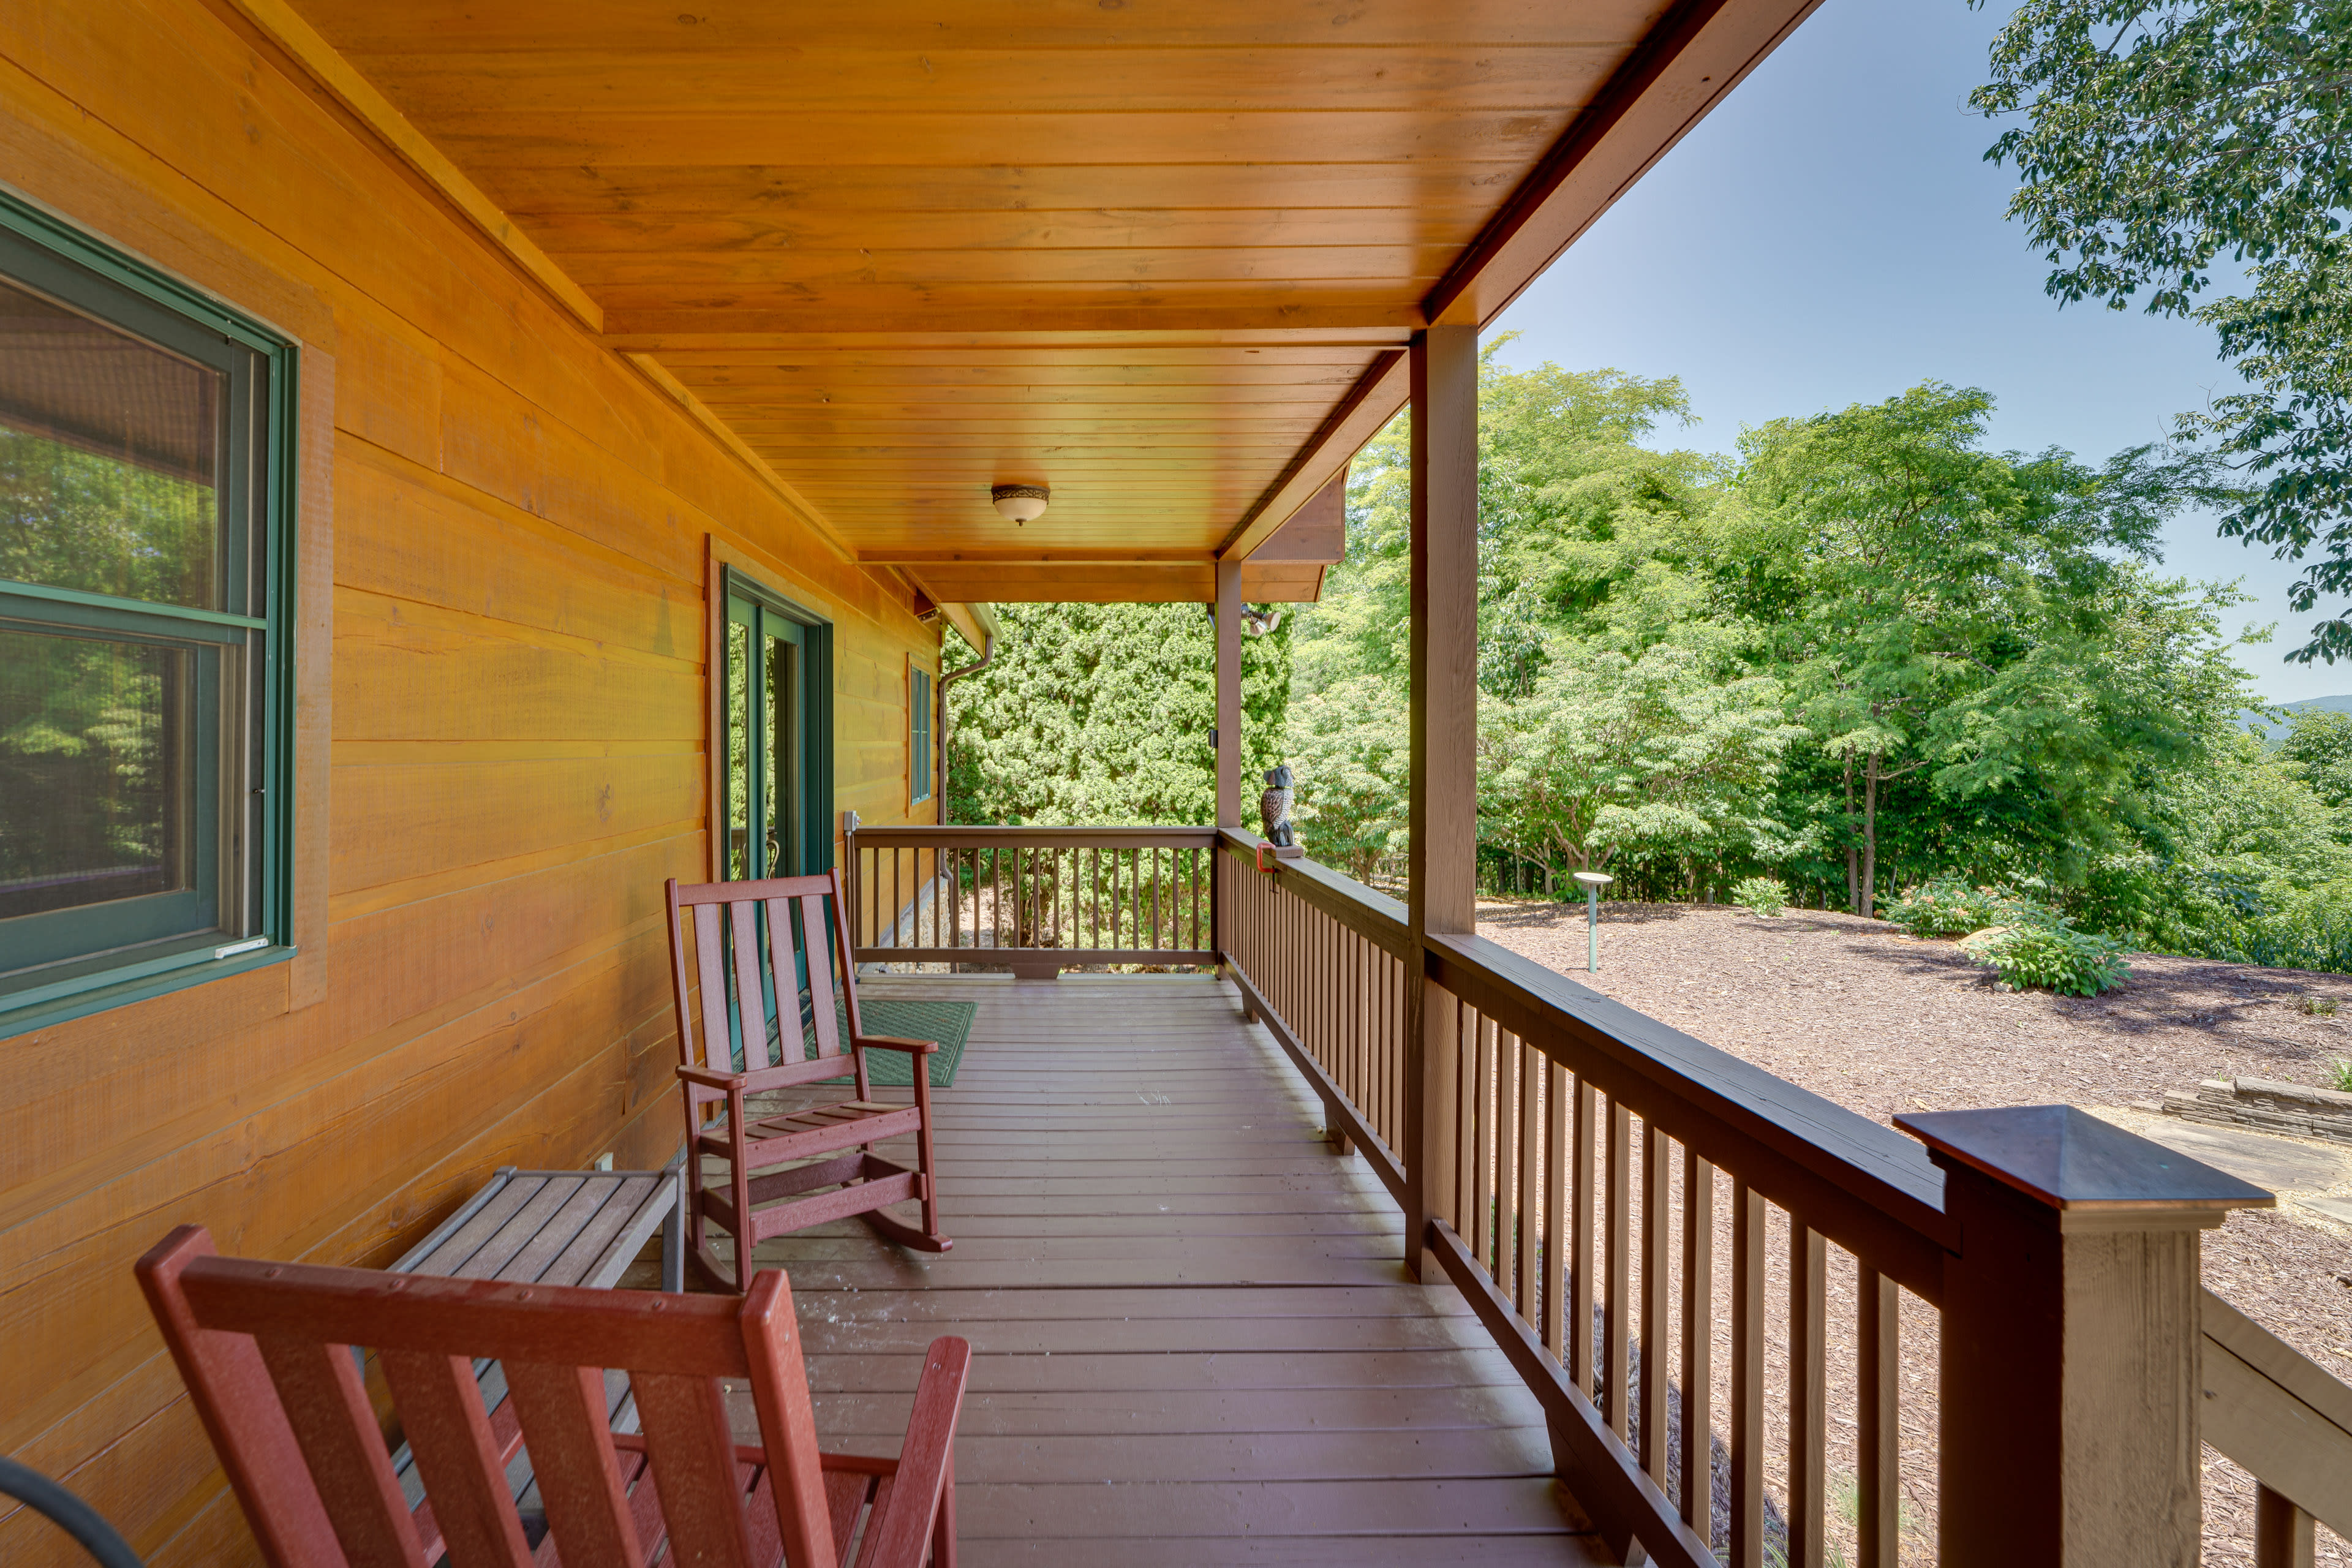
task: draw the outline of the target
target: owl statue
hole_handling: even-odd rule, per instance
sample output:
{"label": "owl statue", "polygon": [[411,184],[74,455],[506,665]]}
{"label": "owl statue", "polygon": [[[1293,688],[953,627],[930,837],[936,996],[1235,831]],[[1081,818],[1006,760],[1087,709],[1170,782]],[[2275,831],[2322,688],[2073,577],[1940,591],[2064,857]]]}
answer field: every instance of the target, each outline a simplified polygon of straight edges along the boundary
{"label": "owl statue", "polygon": [[1294,775],[1286,763],[1269,771],[1264,775],[1267,785],[1261,797],[1261,814],[1266,840],[1279,847],[1292,847],[1297,843],[1291,814]]}

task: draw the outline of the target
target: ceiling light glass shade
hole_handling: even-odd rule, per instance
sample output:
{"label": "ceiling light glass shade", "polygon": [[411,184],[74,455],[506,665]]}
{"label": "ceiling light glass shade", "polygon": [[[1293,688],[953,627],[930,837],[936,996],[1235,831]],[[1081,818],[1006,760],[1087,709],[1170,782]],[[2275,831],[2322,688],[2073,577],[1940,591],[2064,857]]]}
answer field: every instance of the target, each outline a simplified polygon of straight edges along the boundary
{"label": "ceiling light glass shade", "polygon": [[992,487],[992,498],[995,510],[1005,519],[1020,523],[1035,519],[1045,510],[1050,498],[1047,486],[1032,484],[1001,484]]}

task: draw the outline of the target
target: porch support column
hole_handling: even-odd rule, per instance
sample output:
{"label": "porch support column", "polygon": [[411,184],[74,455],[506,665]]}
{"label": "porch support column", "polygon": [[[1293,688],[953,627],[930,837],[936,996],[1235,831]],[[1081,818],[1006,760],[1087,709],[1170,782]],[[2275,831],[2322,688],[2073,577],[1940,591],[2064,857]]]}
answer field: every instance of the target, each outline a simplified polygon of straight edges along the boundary
{"label": "porch support column", "polygon": [[1220,827],[1242,826],[1240,777],[1243,722],[1241,689],[1240,562],[1220,559],[1215,565],[1215,725],[1216,822]]}
{"label": "porch support column", "polygon": [[[1215,566],[1214,636],[1215,643],[1214,779],[1216,825],[1221,828],[1242,826],[1240,778],[1242,730],[1240,562],[1219,560]],[[1232,858],[1220,846],[1210,852],[1213,942],[1220,955],[1232,952]]]}
{"label": "porch support column", "polygon": [[[1475,930],[1476,675],[1476,329],[1433,325],[1412,337],[1410,353],[1412,407],[1408,919],[1416,948],[1425,935],[1469,933]],[[1409,1023],[1405,1070],[1405,1259],[1416,1278],[1444,1278],[1437,1260],[1425,1253],[1426,1228],[1431,1217],[1455,1217],[1457,1002],[1429,981],[1419,955],[1407,967]]]}
{"label": "porch support column", "polygon": [[1945,1213],[1959,1226],[1959,1251],[1946,1258],[1940,1332],[1939,1561],[2021,1568],[2194,1568],[2200,1560],[2201,1288],[2199,1232],[2220,1225],[2230,1208],[2270,1205],[2273,1194],[2071,1107],[2056,1105],[1897,1116],[1895,1124],[1922,1140],[1945,1174]]}

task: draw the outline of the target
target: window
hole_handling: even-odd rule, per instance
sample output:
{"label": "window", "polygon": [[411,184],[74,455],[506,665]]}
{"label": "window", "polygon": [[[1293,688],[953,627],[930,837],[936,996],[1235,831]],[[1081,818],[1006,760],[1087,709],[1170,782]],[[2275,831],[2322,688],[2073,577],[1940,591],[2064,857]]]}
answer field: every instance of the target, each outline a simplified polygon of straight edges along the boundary
{"label": "window", "polygon": [[932,700],[933,679],[930,672],[910,663],[909,698],[910,754],[910,802],[922,803],[932,796]]}
{"label": "window", "polygon": [[0,1032],[10,1032],[286,956],[289,947],[286,749],[289,415],[293,349],[277,336],[34,212],[0,200]]}

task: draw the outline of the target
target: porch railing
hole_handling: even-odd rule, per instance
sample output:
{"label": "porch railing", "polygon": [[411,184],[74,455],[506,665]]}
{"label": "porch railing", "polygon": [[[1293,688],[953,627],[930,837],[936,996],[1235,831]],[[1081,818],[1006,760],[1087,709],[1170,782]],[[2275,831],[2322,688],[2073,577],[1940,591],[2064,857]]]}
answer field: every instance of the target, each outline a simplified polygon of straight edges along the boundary
{"label": "porch railing", "polygon": [[857,963],[1004,965],[1018,973],[1048,974],[1073,967],[1214,965],[1212,875],[1214,830],[1163,827],[1090,828],[1010,826],[855,827],[845,833],[845,885],[850,897],[854,953]]}
{"label": "porch railing", "polygon": [[[1898,1563],[1906,1516],[1940,1499],[1937,1535],[1948,1563],[2195,1562],[2197,1542],[2173,1539],[2194,1512],[2201,1436],[2259,1480],[2259,1564],[2309,1563],[2313,1516],[2352,1534],[2352,1391],[2200,1288],[2195,1230],[2261,1194],[2124,1187],[2070,1215],[2070,1197],[1963,1145],[1975,1124],[1916,1138],[1853,1113],[1473,935],[1413,935],[1404,905],[1308,860],[1259,863],[1256,836],[1232,829],[868,829],[856,835],[861,962],[1134,963],[1216,963],[1319,1096],[1334,1142],[1357,1150],[1406,1211],[1408,1258],[1455,1284],[1545,1409],[1561,1469],[1613,1546],[1685,1567]],[[2108,1479],[2138,1490],[2104,1504],[2099,1550],[2066,1549],[2060,1486],[2087,1486],[2069,1423],[2103,1398],[2146,1438]],[[2068,1264],[2082,1247],[2137,1247],[2130,1268]],[[1903,1355],[1906,1300],[1922,1333]]]}

